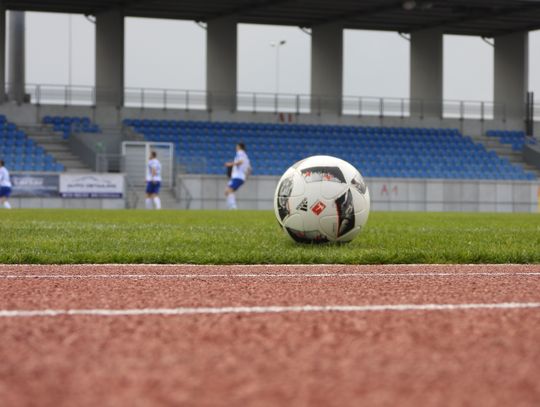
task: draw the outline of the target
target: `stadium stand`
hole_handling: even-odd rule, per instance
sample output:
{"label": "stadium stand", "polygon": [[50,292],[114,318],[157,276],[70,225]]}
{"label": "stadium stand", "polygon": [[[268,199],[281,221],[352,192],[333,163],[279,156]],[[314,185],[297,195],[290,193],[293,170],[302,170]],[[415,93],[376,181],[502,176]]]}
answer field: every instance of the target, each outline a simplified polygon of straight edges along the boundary
{"label": "stadium stand", "polygon": [[[496,152],[487,150],[481,143],[475,143],[469,136],[464,136],[456,129],[430,128],[405,128],[365,127],[334,125],[275,124],[186,121],[125,119],[124,125],[139,133],[148,141],[174,143],[178,160],[185,164],[187,172],[202,172],[212,174],[224,174],[223,162],[230,160],[234,152],[233,147],[236,142],[243,141],[247,144],[255,175],[280,175],[294,162],[310,155],[323,154],[338,156],[352,163],[367,177],[478,179],[534,180],[537,176],[512,163],[508,159],[499,157]],[[204,171],[188,164],[198,161],[205,162]]]}
{"label": "stadium stand", "polygon": [[526,136],[525,132],[521,131],[495,130],[488,130],[485,134],[489,137],[494,137],[498,138],[499,142],[503,144],[511,145],[513,151],[523,151],[525,144],[535,144],[538,142],[533,138]]}
{"label": "stadium stand", "polygon": [[64,166],[56,161],[53,156],[47,153],[43,147],[39,145],[23,131],[19,130],[15,124],[7,121],[6,116],[0,114],[0,155],[6,163],[6,167],[12,171],[45,171],[60,172],[64,171]]}
{"label": "stadium stand", "polygon": [[54,132],[61,133],[63,138],[67,139],[74,133],[101,133],[101,128],[97,124],[93,124],[89,117],[62,116],[45,116],[42,121],[43,124],[51,126]]}

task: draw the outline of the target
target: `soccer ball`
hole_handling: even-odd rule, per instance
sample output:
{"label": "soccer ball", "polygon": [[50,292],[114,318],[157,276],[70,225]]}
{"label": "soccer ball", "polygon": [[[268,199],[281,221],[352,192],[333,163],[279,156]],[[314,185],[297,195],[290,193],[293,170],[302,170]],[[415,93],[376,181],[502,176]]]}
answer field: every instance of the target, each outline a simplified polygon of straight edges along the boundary
{"label": "soccer ball", "polygon": [[370,198],[368,189],[359,171],[346,161],[330,156],[312,156],[296,163],[283,174],[277,186],[274,199],[274,208],[276,217],[286,234],[296,242],[306,243],[348,242],[360,233],[367,220],[370,207]]}

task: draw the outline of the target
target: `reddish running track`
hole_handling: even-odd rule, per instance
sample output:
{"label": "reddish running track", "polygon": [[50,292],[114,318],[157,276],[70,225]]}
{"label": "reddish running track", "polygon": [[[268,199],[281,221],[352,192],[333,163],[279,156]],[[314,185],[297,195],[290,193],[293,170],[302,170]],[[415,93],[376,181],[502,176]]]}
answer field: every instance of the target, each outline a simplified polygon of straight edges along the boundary
{"label": "reddish running track", "polygon": [[[163,405],[206,406],[420,406],[540,406],[540,266],[194,266],[0,266],[0,406],[136,406]],[[352,306],[344,309],[310,308],[306,306]]]}

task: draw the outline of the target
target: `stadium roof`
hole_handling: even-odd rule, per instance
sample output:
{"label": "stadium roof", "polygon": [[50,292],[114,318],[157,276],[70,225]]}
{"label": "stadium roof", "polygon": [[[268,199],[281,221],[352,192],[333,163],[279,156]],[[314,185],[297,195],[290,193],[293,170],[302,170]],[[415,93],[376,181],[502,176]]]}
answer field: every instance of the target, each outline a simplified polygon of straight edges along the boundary
{"label": "stadium roof", "polygon": [[341,22],[345,28],[409,32],[425,28],[440,27],[448,34],[479,35],[489,37],[513,32],[540,29],[540,0],[2,0],[4,8],[18,10],[60,12],[92,15],[113,8],[122,7],[126,16],[139,17],[168,18],[202,21],[206,21],[223,16],[233,16],[241,23],[291,25],[306,27],[328,22]]}

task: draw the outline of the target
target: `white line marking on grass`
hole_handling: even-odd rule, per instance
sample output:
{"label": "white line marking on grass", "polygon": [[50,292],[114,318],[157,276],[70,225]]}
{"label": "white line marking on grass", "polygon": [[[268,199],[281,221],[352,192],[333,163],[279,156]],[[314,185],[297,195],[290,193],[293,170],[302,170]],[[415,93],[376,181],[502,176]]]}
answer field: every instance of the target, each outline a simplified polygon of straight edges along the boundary
{"label": "white line marking on grass", "polygon": [[435,311],[484,310],[540,309],[540,303],[480,303],[476,304],[407,304],[385,305],[315,305],[293,306],[263,306],[241,307],[198,307],[127,309],[79,309],[57,310],[50,309],[40,310],[0,310],[0,318],[39,317],[80,316],[103,316],[108,317],[131,316],[150,316],[154,315],[161,316],[202,315],[231,314],[272,314],[295,313],[328,312],[360,313],[377,312]]}
{"label": "white line marking on grass", "polygon": [[432,272],[394,273],[374,273],[306,273],[302,274],[282,273],[239,273],[229,274],[225,273],[215,274],[109,274],[21,274],[0,275],[0,280],[3,279],[203,279],[208,278],[212,279],[227,278],[292,278],[296,279],[309,278],[355,278],[400,277],[496,277],[525,276],[536,277],[540,276],[540,272],[473,272],[465,273]]}

